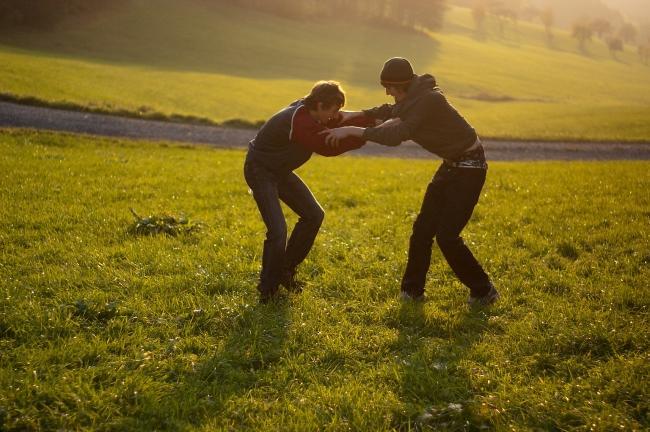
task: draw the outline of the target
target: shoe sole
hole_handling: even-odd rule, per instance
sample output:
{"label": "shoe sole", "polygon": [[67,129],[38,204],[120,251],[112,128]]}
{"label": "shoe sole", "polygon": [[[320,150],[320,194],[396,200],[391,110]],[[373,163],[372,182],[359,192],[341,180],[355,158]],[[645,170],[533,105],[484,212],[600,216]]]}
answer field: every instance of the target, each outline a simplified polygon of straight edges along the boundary
{"label": "shoe sole", "polygon": [[468,300],[468,305],[471,307],[484,307],[489,306],[493,304],[500,298],[500,294],[495,290],[494,294],[489,294],[484,297],[472,299]]}
{"label": "shoe sole", "polygon": [[400,292],[400,299],[401,301],[410,302],[424,302],[425,300],[425,296],[423,295],[415,297],[410,295],[410,294],[404,292]]}

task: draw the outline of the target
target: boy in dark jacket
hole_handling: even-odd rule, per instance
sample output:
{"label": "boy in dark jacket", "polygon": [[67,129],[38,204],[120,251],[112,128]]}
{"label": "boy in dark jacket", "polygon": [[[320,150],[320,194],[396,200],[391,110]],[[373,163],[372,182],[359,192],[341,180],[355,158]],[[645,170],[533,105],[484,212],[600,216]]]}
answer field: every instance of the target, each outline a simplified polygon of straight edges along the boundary
{"label": "boy in dark jacket", "polygon": [[[261,302],[266,303],[277,293],[280,283],[290,291],[301,291],[300,283],[295,279],[296,268],[304,259],[310,250],[324,218],[324,211],[309,189],[294,171],[310,159],[313,152],[326,156],[335,156],[362,146],[366,140],[354,137],[342,139],[337,149],[325,144],[325,136],[318,134],[329,127],[350,125],[367,126],[374,124],[374,120],[362,115],[343,123],[339,112],[345,101],[345,95],[337,82],[317,82],[306,97],[295,102],[272,116],[262,127],[249,145],[244,168],[245,179],[251,190],[267,229],[262,258],[262,268],[258,287]],[[280,201],[284,203],[300,216],[287,243],[287,228]]]}
{"label": "boy in dark jacket", "polygon": [[482,145],[475,131],[447,100],[431,75],[415,75],[408,60],[401,58],[392,58],[385,63],[380,76],[381,84],[386,88],[386,94],[394,98],[395,104],[387,104],[360,112],[344,112],[342,117],[347,120],[365,116],[384,121],[379,127],[365,127],[346,126],[322,132],[334,148],[344,139],[355,137],[394,147],[407,140],[412,140],[444,160],[427,188],[421,208],[414,224],[409,247],[408,261],[401,285],[401,295],[403,299],[423,300],[426,275],[430,266],[432,244],[435,237],[446,260],[459,279],[470,289],[469,305],[489,305],[498,299],[499,295],[486,273],[465,244],[460,234],[467,223],[479,198],[486,177],[487,165]]}

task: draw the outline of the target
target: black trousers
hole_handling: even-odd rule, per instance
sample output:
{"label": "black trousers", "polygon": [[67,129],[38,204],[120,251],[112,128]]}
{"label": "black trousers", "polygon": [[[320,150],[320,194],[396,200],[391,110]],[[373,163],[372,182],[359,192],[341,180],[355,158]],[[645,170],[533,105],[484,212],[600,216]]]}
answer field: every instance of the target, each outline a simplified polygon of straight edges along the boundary
{"label": "black trousers", "polygon": [[468,222],[477,203],[486,177],[486,169],[476,168],[459,168],[443,163],[435,174],[426,191],[420,212],[415,221],[410,241],[407,266],[402,281],[402,290],[413,296],[423,295],[427,272],[430,266],[433,241],[435,236],[439,247],[449,265],[462,283],[469,288],[472,296],[486,295],[490,288],[490,279],[464,242],[460,234]]}
{"label": "black trousers", "polygon": [[[258,289],[263,294],[272,294],[276,292],[282,275],[284,271],[293,269],[303,261],[312,247],[317,234],[324,218],[324,211],[307,186],[295,173],[281,174],[274,173],[254,161],[246,160],[244,168],[244,175],[247,183],[251,190],[267,229],[262,258],[262,267]],[[287,224],[281,207],[280,200],[300,216],[287,243]]]}

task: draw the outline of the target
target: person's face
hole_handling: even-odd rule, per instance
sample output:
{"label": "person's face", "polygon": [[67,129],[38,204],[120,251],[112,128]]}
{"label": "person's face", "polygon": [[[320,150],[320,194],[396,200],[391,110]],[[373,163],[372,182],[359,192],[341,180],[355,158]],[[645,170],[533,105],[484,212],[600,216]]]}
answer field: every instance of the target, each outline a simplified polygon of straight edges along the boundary
{"label": "person's face", "polygon": [[396,104],[397,103],[401,101],[406,97],[407,93],[407,92],[395,86],[392,86],[388,85],[390,86],[385,86],[386,95],[392,96],[394,99]]}
{"label": "person's face", "polygon": [[340,106],[335,104],[329,107],[325,107],[322,102],[318,102],[318,108],[316,111],[317,121],[322,124],[325,124],[331,120],[337,118],[339,114]]}

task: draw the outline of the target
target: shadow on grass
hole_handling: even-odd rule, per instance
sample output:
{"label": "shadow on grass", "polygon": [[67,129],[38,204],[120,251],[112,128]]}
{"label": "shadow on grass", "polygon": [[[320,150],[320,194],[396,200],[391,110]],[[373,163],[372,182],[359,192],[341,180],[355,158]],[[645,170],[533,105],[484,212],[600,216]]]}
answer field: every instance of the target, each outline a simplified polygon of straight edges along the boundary
{"label": "shadow on grass", "polygon": [[[406,31],[388,31],[379,26],[357,21],[336,24],[337,28],[349,28],[345,33],[332,30],[330,23],[316,20],[289,20],[254,12],[191,2],[181,7],[168,1],[156,4],[153,10],[138,6],[130,6],[128,2],[102,20],[66,20],[53,31],[29,31],[21,29],[6,29],[0,33],[0,44],[13,51],[49,62],[53,59],[71,59],[122,67],[145,67],[157,70],[181,72],[216,73],[238,77],[260,79],[298,79],[312,81],[319,79],[336,79],[363,85],[373,84],[383,61],[395,53],[412,58],[426,58],[429,63],[436,58],[439,51],[439,43],[430,36]],[[136,20],[142,20],[145,26],[133,25]],[[331,32],[336,33],[336,38],[331,38]],[[303,34],[301,38],[296,39],[296,34]],[[311,49],[316,43],[319,50]]]}
{"label": "shadow on grass", "polygon": [[[217,322],[213,319],[206,318],[205,325],[195,326],[194,333],[225,333],[225,338],[220,338],[215,354],[205,353],[196,356],[197,361],[189,367],[178,371],[170,370],[167,375],[170,387],[160,404],[141,407],[141,415],[136,419],[126,419],[117,426],[117,430],[177,430],[189,427],[203,427],[215,423],[218,428],[227,425],[246,425],[248,415],[241,411],[234,400],[250,391],[273,376],[273,366],[280,361],[284,348],[289,318],[290,303],[288,298],[281,298],[274,304],[237,305],[229,323]],[[224,416],[227,411],[230,417]]]}
{"label": "shadow on grass", "polygon": [[421,303],[403,303],[398,312],[398,325],[399,335],[395,345],[395,351],[400,352],[401,386],[399,390],[400,398],[404,404],[405,410],[395,414],[394,429],[401,431],[440,430],[461,430],[489,428],[489,420],[480,418],[472,409],[473,394],[470,378],[461,366],[461,362],[467,358],[474,345],[478,342],[487,326],[488,314],[485,310],[460,310],[451,314],[433,313],[425,313],[426,305]]}

